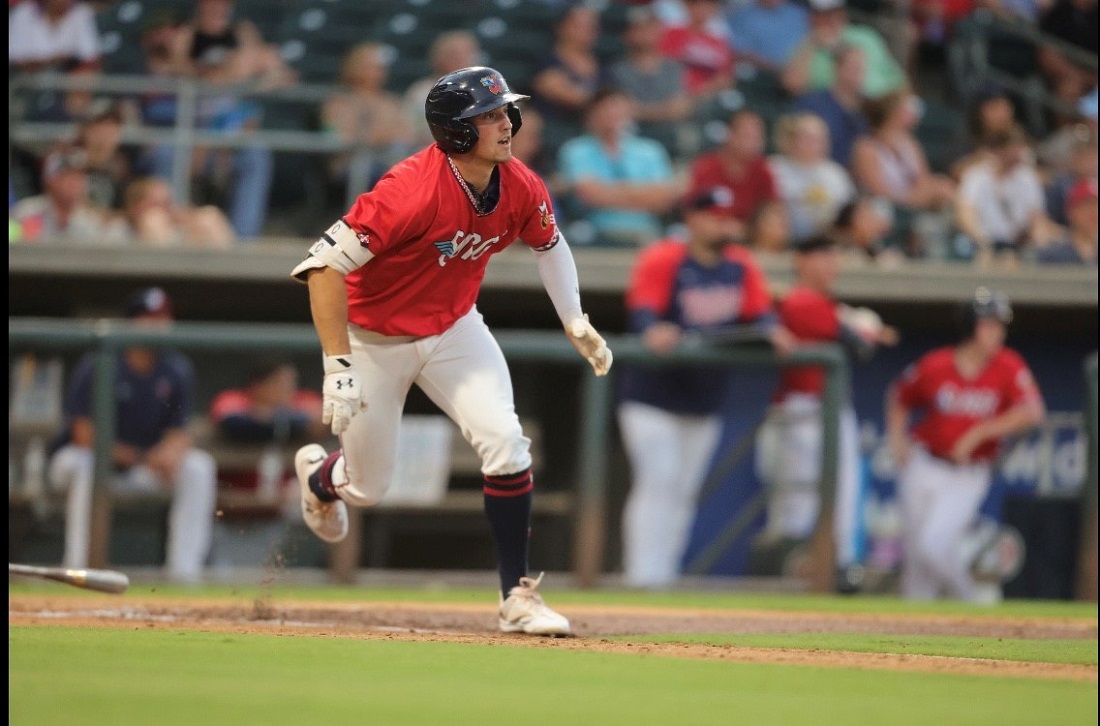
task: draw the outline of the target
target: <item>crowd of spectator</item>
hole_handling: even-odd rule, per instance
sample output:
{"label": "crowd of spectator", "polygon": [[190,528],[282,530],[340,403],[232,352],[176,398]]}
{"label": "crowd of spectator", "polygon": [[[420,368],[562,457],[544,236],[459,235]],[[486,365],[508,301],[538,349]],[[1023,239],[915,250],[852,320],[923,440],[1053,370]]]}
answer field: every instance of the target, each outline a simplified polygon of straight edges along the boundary
{"label": "crowd of spectator", "polygon": [[[692,190],[724,186],[732,196],[729,214],[735,239],[758,250],[783,253],[800,240],[825,232],[850,241],[864,259],[939,258],[974,261],[978,265],[1080,261],[1095,265],[1096,232],[1083,214],[1070,215],[1072,191],[1096,179],[1096,71],[1095,0],[915,2],[908,25],[884,35],[877,17],[854,13],[838,0],[630,0],[615,23],[605,23],[606,3],[537,1],[557,12],[541,56],[513,86],[531,95],[516,152],[549,180],[559,219],[574,242],[641,248],[683,227],[682,202]],[[158,91],[109,100],[83,87],[42,93],[22,110],[25,120],[71,123],[73,137],[53,146],[15,144],[8,166],[33,169],[28,182],[10,186],[10,238],[25,242],[67,237],[85,244],[124,243],[225,245],[270,234],[269,200],[276,170],[273,150],[248,134],[264,125],[262,92],[299,85],[298,75],[274,39],[233,0],[197,0],[146,8],[140,44],[148,77],[197,79],[205,87],[195,111],[195,129],[244,137],[231,145],[196,145],[190,152],[189,188],[179,189],[181,155],[175,143],[143,144],[125,141],[128,128],[171,129],[180,110],[175,93]],[[315,129],[341,148],[319,165],[333,212],[377,181],[393,163],[430,142],[422,115],[424,90],[437,76],[463,66],[511,59],[489,58],[473,26],[436,33],[427,52],[425,77],[397,86],[393,79],[397,50],[379,39],[344,45],[328,98],[314,101]],[[1052,98],[1059,100],[1037,129],[1018,94],[992,83],[934,91],[966,117],[943,154],[931,154],[919,135],[930,90],[919,74],[923,57],[948,47],[981,12],[1028,23],[1056,41],[1036,48],[1036,63]],[[9,73],[61,73],[93,79],[104,67],[96,20],[118,3],[71,0],[12,0],[9,4]],[[757,107],[745,84],[773,88],[765,107]],[[1072,239],[1074,255],[1049,253]]]}

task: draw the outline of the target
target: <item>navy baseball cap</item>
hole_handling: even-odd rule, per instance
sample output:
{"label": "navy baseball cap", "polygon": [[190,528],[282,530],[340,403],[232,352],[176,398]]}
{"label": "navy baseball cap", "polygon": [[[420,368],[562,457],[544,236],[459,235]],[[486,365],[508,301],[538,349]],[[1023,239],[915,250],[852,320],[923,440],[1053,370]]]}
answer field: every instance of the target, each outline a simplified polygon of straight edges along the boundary
{"label": "navy baseball cap", "polygon": [[124,313],[126,318],[152,317],[169,318],[173,317],[173,308],[171,300],[161,287],[151,287],[137,291],[129,296],[125,304]]}
{"label": "navy baseball cap", "polygon": [[684,204],[686,210],[707,211],[712,211],[729,214],[733,207],[734,197],[733,192],[730,188],[722,186],[694,189],[688,196]]}

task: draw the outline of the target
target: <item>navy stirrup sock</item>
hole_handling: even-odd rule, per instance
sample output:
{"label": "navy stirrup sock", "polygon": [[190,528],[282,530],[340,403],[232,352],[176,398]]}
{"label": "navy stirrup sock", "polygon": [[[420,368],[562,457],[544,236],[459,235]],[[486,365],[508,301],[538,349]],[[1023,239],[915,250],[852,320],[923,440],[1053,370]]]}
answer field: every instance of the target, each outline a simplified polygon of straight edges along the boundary
{"label": "navy stirrup sock", "polygon": [[484,476],[484,507],[496,545],[502,594],[506,599],[510,590],[519,584],[519,578],[527,576],[528,553],[532,500],[533,480],[530,468],[518,473],[500,476]]}
{"label": "navy stirrup sock", "polygon": [[310,476],[308,482],[310,490],[322,502],[333,502],[339,500],[332,482],[332,471],[342,452],[339,449],[329,454],[319,469]]}

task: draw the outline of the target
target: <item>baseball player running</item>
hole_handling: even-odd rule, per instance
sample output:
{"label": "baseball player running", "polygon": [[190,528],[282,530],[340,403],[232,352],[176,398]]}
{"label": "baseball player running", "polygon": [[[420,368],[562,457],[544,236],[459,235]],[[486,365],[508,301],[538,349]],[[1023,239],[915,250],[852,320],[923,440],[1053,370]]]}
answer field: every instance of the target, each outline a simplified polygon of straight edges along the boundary
{"label": "baseball player running", "polygon": [[305,522],[323,541],[338,542],[347,535],[347,504],[367,508],[381,501],[393,476],[398,429],[407,392],[414,383],[455,422],[481,458],[485,510],[496,545],[501,586],[499,624],[502,631],[552,635],[569,633],[569,621],[546,605],[537,591],[541,578],[527,578],[528,542],[533,483],[528,439],[518,423],[507,363],[474,303],[490,257],[519,239],[533,250],[542,282],[574,346],[601,377],[611,368],[612,354],[582,311],[575,262],[556,222],[544,182],[512,155],[511,140],[523,123],[517,103],[529,97],[511,92],[502,75],[490,67],[469,67],[444,75],[429,92],[425,105],[426,119],[436,143],[397,164],[311,247],[307,258],[292,271],[293,277],[308,284],[312,316],[324,352],[323,415],[342,447],[331,454],[315,443],[299,449],[295,461]]}
{"label": "baseball player running", "polygon": [[[901,587],[903,596],[915,599],[934,599],[946,591],[950,596],[971,601],[982,600],[986,592],[976,584],[960,546],[989,489],[994,458],[1002,438],[1022,432],[1040,423],[1045,416],[1045,407],[1032,375],[1021,356],[1004,346],[1006,327],[1013,315],[1006,297],[981,287],[960,312],[961,343],[931,351],[910,366],[889,389],[886,404],[887,439],[900,473],[898,483],[902,512],[905,551]],[[909,432],[910,413],[923,411],[923,419]]]}

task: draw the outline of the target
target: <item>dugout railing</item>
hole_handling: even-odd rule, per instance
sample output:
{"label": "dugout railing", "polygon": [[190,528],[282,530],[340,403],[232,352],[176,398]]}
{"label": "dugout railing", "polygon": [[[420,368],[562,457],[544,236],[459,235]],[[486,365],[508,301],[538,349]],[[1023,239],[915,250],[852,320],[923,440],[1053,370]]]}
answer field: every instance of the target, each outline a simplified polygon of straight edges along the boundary
{"label": "dugout railing", "polygon": [[1076,589],[1077,599],[1096,601],[1098,593],[1098,508],[1098,450],[1098,354],[1093,352],[1084,362],[1084,373],[1086,396],[1084,408],[1087,445],[1086,476],[1081,494],[1082,509],[1081,532]]}
{"label": "dugout railing", "polygon": [[[118,351],[133,344],[213,351],[245,351],[317,352],[316,333],[308,324],[243,324],[178,322],[166,327],[145,327],[118,320],[72,320],[36,318],[9,318],[9,349],[87,349],[95,352],[93,395],[96,464],[91,527],[90,566],[108,567],[108,546],[111,534],[110,453],[114,437],[115,404],[112,387]],[[610,440],[615,369],[609,377],[594,377],[562,334],[544,331],[501,331],[494,334],[509,362],[538,362],[584,367],[576,433],[577,460],[573,484],[573,572],[577,586],[590,587],[599,584],[607,541]],[[822,452],[821,514],[816,539],[813,590],[828,590],[832,583],[831,505],[835,492],[840,408],[847,395],[848,361],[840,345],[828,344],[801,349],[780,361],[767,345],[700,343],[661,357],[653,356],[635,336],[606,336],[619,366],[625,363],[658,366],[681,365],[727,365],[740,368],[772,368],[785,365],[818,365],[825,371],[826,381],[822,405],[824,428]],[[350,538],[333,549],[330,565],[333,580],[350,583],[358,563],[359,542]]]}

